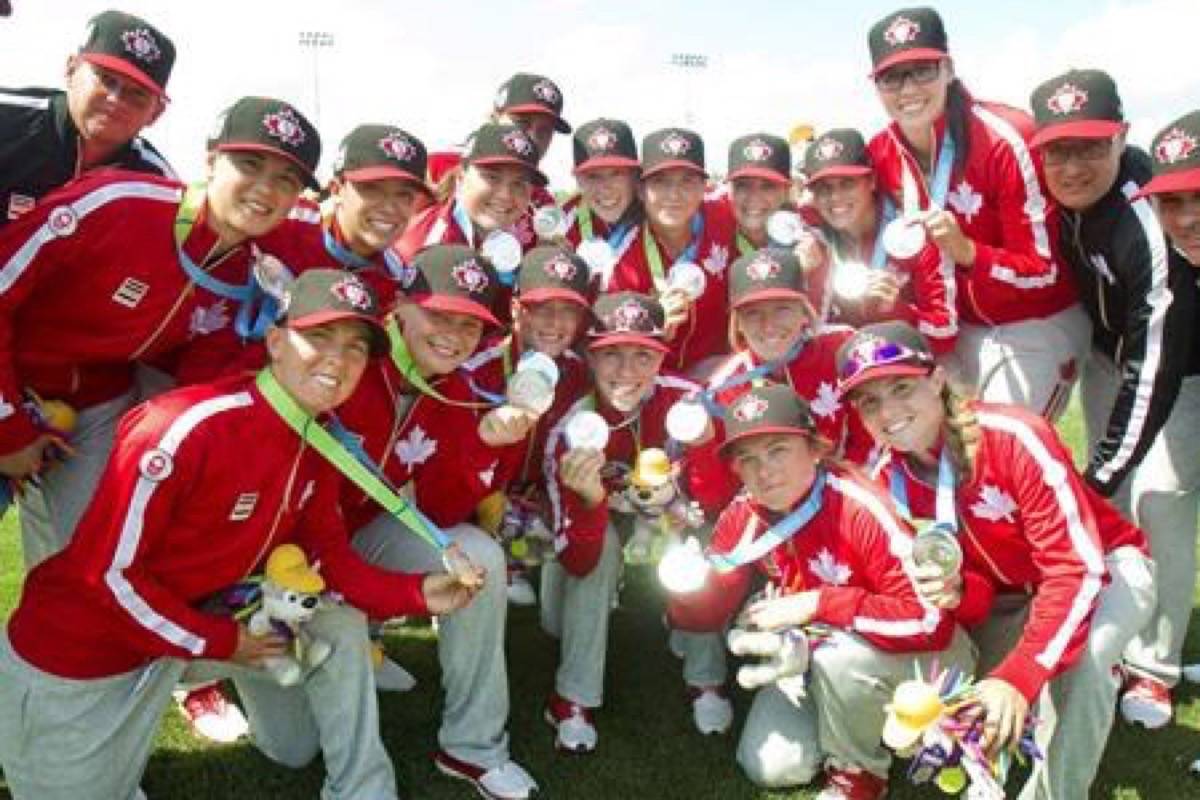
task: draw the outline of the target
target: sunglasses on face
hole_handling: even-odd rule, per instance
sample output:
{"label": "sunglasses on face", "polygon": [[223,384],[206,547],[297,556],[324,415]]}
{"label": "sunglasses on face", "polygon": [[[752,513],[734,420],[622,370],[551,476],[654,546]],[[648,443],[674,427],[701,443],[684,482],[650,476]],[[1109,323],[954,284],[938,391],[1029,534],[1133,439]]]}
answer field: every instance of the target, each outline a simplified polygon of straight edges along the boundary
{"label": "sunglasses on face", "polygon": [[891,68],[876,76],[875,81],[877,86],[883,91],[891,93],[899,91],[907,80],[911,79],[914,85],[922,86],[930,84],[939,76],[941,69],[941,61],[924,61],[908,65]]}

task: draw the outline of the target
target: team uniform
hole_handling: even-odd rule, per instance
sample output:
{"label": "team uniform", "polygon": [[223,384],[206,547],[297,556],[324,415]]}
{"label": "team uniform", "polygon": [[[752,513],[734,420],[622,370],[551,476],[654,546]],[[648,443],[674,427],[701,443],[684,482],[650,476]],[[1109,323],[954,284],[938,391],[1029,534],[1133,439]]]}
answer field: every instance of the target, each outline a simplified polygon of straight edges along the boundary
{"label": "team uniform", "polygon": [[[330,797],[396,797],[393,767],[380,739],[364,619],[355,607],[383,616],[426,613],[419,575],[393,575],[367,566],[353,552],[336,504],[341,478],[317,451],[305,445],[249,380],[237,378],[220,383],[177,390],[141,405],[122,420],[112,458],[90,506],[68,548],[31,571],[0,655],[0,701],[4,706],[0,756],[10,787],[21,797],[134,796],[161,717],[177,680],[232,676],[250,713],[256,745],[273,760],[300,767],[322,750],[327,773],[324,794]],[[295,688],[281,688],[268,673],[228,663],[239,639],[235,620],[206,611],[205,600],[253,573],[269,550],[284,542],[298,543],[352,606],[335,606],[319,613],[310,630],[334,644],[331,658]],[[51,692],[52,705],[32,700]]]}
{"label": "team uniform", "polygon": [[[836,628],[829,639],[813,648],[807,696],[792,700],[774,684],[757,692],[738,746],[737,759],[755,784],[778,787],[807,783],[820,771],[826,757],[885,778],[891,757],[878,741],[885,715],[883,697],[872,685],[849,677],[857,672],[887,683],[911,677],[915,663],[927,670],[932,661],[970,671],[974,661],[969,640],[957,630],[952,616],[919,602],[904,567],[911,551],[911,529],[892,513],[885,497],[864,479],[837,467],[829,469],[817,512],[797,533],[756,561],[711,576],[701,592],[672,599],[669,614],[673,625],[692,631],[720,631],[738,611],[760,573],[783,592],[816,590],[821,594],[812,622]],[[781,518],[742,494],[718,519],[709,552],[727,555],[743,543],[756,540]]]}
{"label": "team uniform", "polygon": [[71,443],[75,454],[43,476],[41,488],[28,490],[21,502],[26,564],[32,566],[63,547],[72,533],[108,455],[117,418],[134,403],[133,362],[157,360],[232,324],[238,305],[194,283],[180,263],[180,251],[215,279],[238,286],[246,284],[254,247],[246,243],[214,257],[217,236],[205,224],[196,224],[179,247],[170,235],[186,191],[180,183],[137,173],[112,172],[90,175],[47,197],[46,203],[5,227],[0,239],[0,393],[7,414],[0,420],[0,451],[11,452],[30,444],[40,433],[20,404],[26,390],[67,403],[81,412]]}
{"label": "team uniform", "polygon": [[[980,651],[979,674],[1002,679],[1020,691],[1032,705],[1040,697],[1054,708],[1055,726],[1038,734],[1045,758],[1038,761],[1021,797],[1076,797],[1085,795],[1098,767],[1111,725],[1117,687],[1111,676],[1126,644],[1148,619],[1154,604],[1154,571],[1142,532],[1124,519],[1075,472],[1071,455],[1045,420],[1017,407],[975,402],[972,406],[982,432],[971,475],[954,488],[965,566],[991,579],[997,595],[990,617],[971,631]],[[886,451],[875,469],[885,485],[899,475],[914,517],[935,519],[936,487],[917,478],[903,460]]]}
{"label": "team uniform", "polygon": [[[1054,253],[1058,222],[1056,209],[1041,187],[1038,163],[1025,145],[1033,124],[1028,115],[1006,106],[975,100],[967,95],[967,127],[965,160],[952,169],[945,203],[976,248],[975,263],[955,266],[956,295],[961,326],[956,352],[961,375],[984,399],[1018,403],[1052,419],[1062,412],[1087,346],[1088,328],[1086,317],[1077,305],[1073,279]],[[923,170],[906,144],[896,123],[870,140],[869,147],[880,190],[900,208],[905,208],[905,176],[920,176]],[[935,125],[935,152],[941,152],[946,145],[946,119],[944,114]],[[924,181],[913,180],[918,207],[929,208],[931,201]]]}

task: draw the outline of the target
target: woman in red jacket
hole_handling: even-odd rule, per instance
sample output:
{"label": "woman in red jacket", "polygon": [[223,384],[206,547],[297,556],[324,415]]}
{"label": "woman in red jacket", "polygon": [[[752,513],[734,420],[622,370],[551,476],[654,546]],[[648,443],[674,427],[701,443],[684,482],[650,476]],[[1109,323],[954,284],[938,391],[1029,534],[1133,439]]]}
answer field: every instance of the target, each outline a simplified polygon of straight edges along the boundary
{"label": "woman in red jacket", "polygon": [[[839,351],[840,392],[852,403],[884,450],[876,469],[900,508],[917,518],[934,519],[959,545],[966,565],[989,577],[997,595],[989,617],[971,632],[980,649],[980,670],[987,676],[975,687],[986,738],[993,751],[1017,744],[1029,707],[1040,697],[1053,705],[1057,724],[1038,733],[1046,758],[1037,761],[1021,798],[1086,798],[1111,726],[1118,685],[1112,676],[1126,644],[1148,619],[1154,605],[1154,571],[1143,532],[1126,521],[1076,473],[1071,455],[1046,421],[1018,407],[969,401],[949,386],[944,370],[935,364],[928,343],[910,325],[894,322],[866,326]],[[920,580],[917,588],[928,601],[948,610],[969,602],[970,594],[955,577]]]}
{"label": "woman in red jacket", "polygon": [[1041,182],[1040,165],[1026,144],[1034,129],[1030,116],[1014,108],[973,98],[955,75],[942,20],[932,8],[909,8],[890,13],[873,26],[868,37],[873,64],[871,76],[892,125],[872,138],[869,147],[880,190],[894,201],[901,215],[884,242],[901,254],[930,238],[955,265],[961,327],[954,370],[986,400],[1017,403],[1052,420],[1064,409],[1080,360],[1090,348],[1090,327],[1078,303],[1069,270],[1059,264],[1054,253],[1058,215]]}
{"label": "woman in red jacket", "polygon": [[644,218],[638,192],[641,166],[634,137],[629,125],[620,120],[600,118],[581,125],[574,135],[574,172],[580,194],[566,203],[566,237],[598,275],[600,291],[607,291],[613,268],[636,239]]}
{"label": "woman in red jacket", "polygon": [[879,489],[844,467],[823,460],[829,449],[803,399],[787,386],[775,385],[750,390],[731,405],[725,416],[725,439],[720,450],[747,489],[720,515],[709,551],[711,560],[720,565],[697,592],[673,594],[669,613],[674,626],[690,631],[719,631],[730,621],[750,590],[756,571],[766,574],[772,590],[745,608],[741,624],[761,630],[782,631],[817,623],[832,629],[828,639],[812,649],[807,694],[789,695],[786,683],[774,683],[756,694],[738,749],[738,760],[754,783],[774,788],[809,782],[827,758],[828,787],[818,796],[824,800],[872,800],[886,796],[889,755],[879,742],[889,692],[879,687],[911,677],[916,662],[928,666],[933,660],[968,671],[974,666],[969,640],[956,630],[952,616],[919,600],[905,569],[914,545],[910,527],[895,515]]}

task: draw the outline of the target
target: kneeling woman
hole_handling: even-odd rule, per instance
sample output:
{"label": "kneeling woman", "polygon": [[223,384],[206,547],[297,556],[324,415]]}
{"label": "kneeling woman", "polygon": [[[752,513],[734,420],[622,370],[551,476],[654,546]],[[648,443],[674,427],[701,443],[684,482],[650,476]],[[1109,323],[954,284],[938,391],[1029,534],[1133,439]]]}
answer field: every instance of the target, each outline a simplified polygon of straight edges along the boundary
{"label": "kneeling woman", "polygon": [[[1017,743],[1030,704],[1049,686],[1043,701],[1052,704],[1057,722],[1021,798],[1086,798],[1111,726],[1118,687],[1111,674],[1128,642],[1149,617],[1154,605],[1154,576],[1144,536],[1086,484],[1074,469],[1071,455],[1045,420],[1018,407],[965,400],[951,388],[922,336],[908,324],[893,322],[864,327],[839,353],[840,392],[850,400],[885,451],[876,468],[901,508],[910,508],[917,517],[938,517],[958,534],[967,568],[977,568],[995,587],[996,599],[988,619],[971,631],[980,651],[981,680],[976,691],[992,751]],[[943,608],[957,608],[963,595],[956,581],[921,580],[917,587],[927,601]],[[953,513],[935,514],[939,489],[953,491]]]}
{"label": "kneeling woman", "polygon": [[920,601],[903,567],[912,550],[911,529],[895,515],[878,489],[845,468],[822,460],[828,446],[818,435],[807,404],[785,385],[754,388],[728,408],[723,453],[748,490],[729,506],[718,521],[710,550],[728,569],[710,574],[699,592],[673,595],[669,612],[673,626],[694,631],[718,631],[729,621],[750,590],[756,567],[768,576],[773,591],[747,608],[743,620],[756,628],[778,631],[819,622],[833,631],[827,640],[813,649],[807,694],[795,699],[773,684],[757,693],[739,744],[737,758],[753,782],[773,788],[807,783],[828,758],[829,785],[820,798],[876,798],[886,795],[889,755],[879,742],[891,686],[911,676],[915,659],[928,666],[934,659],[970,671],[973,665],[972,648],[949,614]]}

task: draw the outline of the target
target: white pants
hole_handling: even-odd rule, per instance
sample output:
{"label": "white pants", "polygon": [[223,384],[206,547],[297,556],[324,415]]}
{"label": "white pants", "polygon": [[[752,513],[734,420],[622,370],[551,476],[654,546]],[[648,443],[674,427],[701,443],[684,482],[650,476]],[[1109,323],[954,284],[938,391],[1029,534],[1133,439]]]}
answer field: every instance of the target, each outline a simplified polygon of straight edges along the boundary
{"label": "white pants", "polygon": [[990,326],[962,323],[954,354],[946,363],[951,374],[985,401],[1020,405],[1053,421],[1065,410],[1079,369],[1090,349],[1091,324],[1081,306],[1075,305],[1049,317]]}
{"label": "white pants", "polygon": [[233,678],[245,706],[254,744],[270,759],[293,768],[303,767],[321,753],[326,771],[321,800],[350,800],[397,797],[393,766],[380,738],[373,672],[368,648],[365,617],[354,609],[344,606],[321,610],[308,625],[309,632],[333,645],[329,659],[306,675],[300,685],[284,688],[263,671],[226,662],[159,659],[131,672],[94,680],[70,680],[45,673],[21,659],[10,646],[7,636],[0,636],[0,762],[14,800],[78,800],[82,798],[129,800],[139,797],[139,786],[162,715],[171,702],[171,692],[179,680],[200,681]]}

